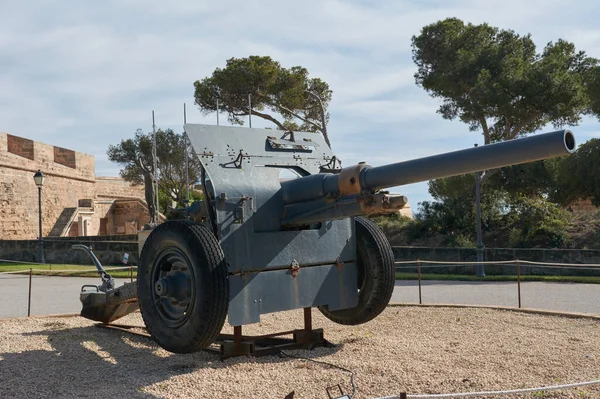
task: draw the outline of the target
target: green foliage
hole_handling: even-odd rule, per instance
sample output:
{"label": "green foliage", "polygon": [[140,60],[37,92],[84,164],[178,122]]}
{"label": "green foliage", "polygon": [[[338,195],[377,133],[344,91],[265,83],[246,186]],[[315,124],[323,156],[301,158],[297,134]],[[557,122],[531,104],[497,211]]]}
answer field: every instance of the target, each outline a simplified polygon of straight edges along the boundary
{"label": "green foliage", "polygon": [[547,247],[563,247],[568,243],[569,239],[568,226],[569,228],[569,216],[566,210],[551,202],[540,198],[532,198],[524,196],[511,199],[509,206],[509,210],[505,217],[505,222],[511,231],[509,245],[512,247],[534,247],[540,245]]}
{"label": "green foliage", "polygon": [[394,213],[389,213],[372,217],[370,218],[387,234],[392,233],[407,226],[412,223],[412,219],[403,215],[398,212],[392,212]]}
{"label": "green foliage", "polygon": [[[225,68],[217,68],[211,76],[194,82],[195,94],[195,103],[204,114],[216,112],[218,100],[220,111],[226,111],[230,124],[244,125],[243,117],[249,116],[248,96],[251,95],[252,115],[271,121],[281,130],[321,131],[327,139],[326,125],[329,119],[327,108],[332,96],[332,92],[327,83],[318,78],[310,78],[306,68],[298,66],[285,68],[268,56],[252,56],[245,58],[232,58],[227,60]],[[271,113],[282,116],[283,120],[278,120]]]}
{"label": "green foliage", "polygon": [[[177,220],[185,218],[185,206],[181,206],[181,204],[172,204],[170,198],[165,197],[164,201],[162,197],[159,198],[161,205],[161,211],[165,215],[167,220]],[[188,206],[192,204],[193,202],[203,200],[204,196],[202,192],[190,189],[190,200]],[[175,207],[172,206],[175,205]]]}
{"label": "green foliage", "polygon": [[[448,18],[424,27],[420,33],[412,38],[413,59],[417,66],[416,83],[433,96],[442,100],[438,113],[448,120],[458,119],[468,124],[471,131],[482,130],[485,144],[512,139],[535,131],[550,123],[557,127],[577,124],[583,114],[594,112],[600,116],[600,68],[597,60],[576,49],[573,44],[561,39],[548,43],[540,53],[529,35],[522,36],[511,30],[504,30],[484,24],[479,25],[467,24],[457,18]],[[578,158],[555,159],[500,169],[486,175],[482,187],[482,232],[503,231],[509,233],[511,244],[519,246],[537,245],[564,246],[568,240],[568,215],[551,201],[567,202],[576,192],[579,197],[592,196],[600,203],[600,185],[589,184],[591,174],[599,175],[595,160],[600,159],[597,154],[594,160],[582,161]],[[415,218],[423,235],[444,234],[449,245],[466,245],[475,240],[474,174],[430,181],[429,190],[435,201],[421,203]]]}
{"label": "green foliage", "polygon": [[578,199],[585,199],[589,198],[594,206],[600,206],[600,139],[593,138],[581,145],[575,153],[565,159],[559,171],[558,179],[560,186],[557,195],[557,199],[563,204],[567,204]]}
{"label": "green foliage", "polygon": [[535,131],[549,123],[559,126],[576,124],[590,106],[589,91],[587,85],[590,74],[599,61],[575,49],[574,45],[561,39],[554,43],[549,43],[539,55],[530,35],[521,36],[510,30],[503,30],[484,24],[478,25],[466,24],[455,18],[449,18],[424,27],[419,35],[412,37],[413,59],[418,68],[415,78],[417,83],[434,97],[441,98],[443,102],[438,111],[446,119],[459,119],[468,124],[472,131],[482,129],[485,143],[506,140]]}
{"label": "green foliage", "polygon": [[[417,227],[414,228],[420,235],[431,236],[442,233],[446,238],[444,245],[453,246],[474,246],[476,232],[475,227],[476,218],[475,199],[475,174],[470,174],[429,181],[429,192],[435,200],[422,202],[415,216]],[[505,193],[491,186],[481,192],[482,214],[482,227],[484,231],[494,228],[494,222],[501,217],[505,201]]]}
{"label": "green foliage", "polygon": [[456,245],[455,246],[463,248],[472,248],[476,247],[476,243],[472,238],[471,236],[463,234],[458,234],[454,239],[454,241]]}
{"label": "green foliage", "polygon": [[[110,145],[107,154],[110,161],[121,164],[124,168],[119,172],[122,178],[134,184],[144,184],[142,166],[147,167],[159,180],[159,207],[163,212],[168,201],[172,200],[183,206],[185,198],[185,143],[183,134],[178,134],[170,129],[164,130],[159,129],[156,133],[157,149],[157,172],[154,174],[152,153],[153,147],[152,133],[145,133],[139,128],[133,138],[123,140],[117,145]],[[193,156],[193,149],[188,144],[189,155],[188,171],[190,184],[194,184],[199,179],[201,166],[197,157]]]}
{"label": "green foliage", "polygon": [[588,92],[590,97],[591,103],[591,113],[595,114],[600,120],[600,67],[595,67],[590,73],[588,81]]}
{"label": "green foliage", "polygon": [[[503,189],[502,185],[490,180],[482,186],[481,197],[482,219],[482,230],[484,234],[498,234],[503,231],[508,237],[507,245],[519,247],[539,246],[554,247],[563,247],[569,244],[569,214],[561,207],[536,194],[544,188],[542,183],[529,188],[525,185],[534,171],[544,168],[542,164],[526,170],[525,175],[515,181],[510,180],[509,190]],[[474,247],[476,239],[476,216],[474,186],[474,174],[434,180],[429,182],[429,191],[434,200],[421,203],[415,218],[415,225],[411,227],[416,236],[434,237],[438,235],[444,237],[443,245],[465,247]],[[509,179],[516,170],[510,170],[500,175],[499,180]],[[556,166],[550,163],[547,167],[550,171]],[[525,188],[524,193],[520,193],[520,188]]]}
{"label": "green foliage", "polygon": [[560,157],[529,163],[505,167],[497,170],[485,184],[498,190],[505,190],[510,196],[523,195],[530,197],[541,197],[553,200],[556,198],[559,187],[558,176],[564,157]]}

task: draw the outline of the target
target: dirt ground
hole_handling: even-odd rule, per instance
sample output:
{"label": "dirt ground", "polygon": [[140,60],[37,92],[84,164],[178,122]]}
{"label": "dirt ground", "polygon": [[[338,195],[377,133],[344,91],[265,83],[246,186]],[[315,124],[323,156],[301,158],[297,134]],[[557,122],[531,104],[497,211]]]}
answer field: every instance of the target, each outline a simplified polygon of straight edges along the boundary
{"label": "dirt ground", "polygon": [[[542,315],[500,310],[469,308],[427,308],[402,306],[388,308],[381,316],[369,323],[354,327],[335,325],[315,311],[314,328],[324,328],[326,338],[337,346],[333,348],[287,351],[288,354],[337,365],[353,372],[356,386],[356,398],[373,398],[406,392],[410,395],[504,390],[566,384],[600,379],[600,320]],[[349,372],[307,360],[280,356],[256,358],[242,357],[221,361],[217,355],[204,352],[182,355],[166,352],[148,339],[123,332],[96,328],[94,323],[79,317],[10,319],[0,321],[0,398],[134,397],[139,398],[283,398],[294,390],[296,398],[327,398],[326,387],[339,384],[347,394],[352,392]],[[302,310],[263,315],[261,323],[245,327],[246,334],[260,334],[302,327]],[[600,398],[600,384],[564,390],[504,396],[511,398]],[[132,314],[119,322],[143,326],[139,314]]]}

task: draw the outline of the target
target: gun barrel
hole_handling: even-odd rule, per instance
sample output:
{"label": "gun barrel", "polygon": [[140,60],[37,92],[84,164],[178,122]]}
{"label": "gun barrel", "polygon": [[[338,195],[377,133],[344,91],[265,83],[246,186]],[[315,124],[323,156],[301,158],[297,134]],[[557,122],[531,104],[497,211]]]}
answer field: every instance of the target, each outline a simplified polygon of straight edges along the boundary
{"label": "gun barrel", "polygon": [[361,182],[364,188],[374,190],[469,173],[546,159],[572,153],[575,149],[575,138],[571,130],[562,130],[533,136],[521,139],[512,140],[428,157],[371,168],[364,170]]}
{"label": "gun barrel", "polygon": [[338,174],[317,174],[282,183],[284,204],[291,204],[315,200],[330,195],[355,196],[366,190],[371,191],[425,181],[540,160],[569,154],[575,151],[575,137],[569,129],[552,132],[468,149],[376,167],[371,167],[363,163],[345,168]]}

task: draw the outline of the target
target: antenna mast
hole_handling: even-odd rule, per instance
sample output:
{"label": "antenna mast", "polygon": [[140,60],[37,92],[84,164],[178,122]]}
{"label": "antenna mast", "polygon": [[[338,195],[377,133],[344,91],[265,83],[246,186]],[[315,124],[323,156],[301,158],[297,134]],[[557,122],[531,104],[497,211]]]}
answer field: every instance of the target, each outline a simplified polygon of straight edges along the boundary
{"label": "antenna mast", "polygon": [[158,188],[159,190],[158,181],[157,158],[157,142],[156,131],[154,110],[152,110],[153,139],[153,165],[154,173],[153,173],[155,181],[155,191],[156,189],[155,198],[155,224],[159,224],[160,217],[159,206],[159,197]]}

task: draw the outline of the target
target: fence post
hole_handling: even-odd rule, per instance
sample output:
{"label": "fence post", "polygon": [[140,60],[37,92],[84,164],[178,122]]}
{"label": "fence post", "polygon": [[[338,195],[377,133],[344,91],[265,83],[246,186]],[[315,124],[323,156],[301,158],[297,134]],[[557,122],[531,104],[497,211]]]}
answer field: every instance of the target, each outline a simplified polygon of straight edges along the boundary
{"label": "fence post", "polygon": [[28,312],[27,316],[30,317],[31,301],[32,280],[32,268],[30,268],[29,278],[29,282],[28,299]]}
{"label": "fence post", "polygon": [[130,265],[130,282],[133,282],[133,267],[134,266]]}
{"label": "fence post", "polygon": [[516,263],[517,261],[517,275],[518,293],[518,307],[521,308],[521,296],[520,277],[520,262],[517,258]]}
{"label": "fence post", "polygon": [[420,259],[417,259],[418,269],[418,281],[419,299],[419,304],[422,304],[422,300],[421,283],[421,264]]}

